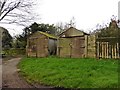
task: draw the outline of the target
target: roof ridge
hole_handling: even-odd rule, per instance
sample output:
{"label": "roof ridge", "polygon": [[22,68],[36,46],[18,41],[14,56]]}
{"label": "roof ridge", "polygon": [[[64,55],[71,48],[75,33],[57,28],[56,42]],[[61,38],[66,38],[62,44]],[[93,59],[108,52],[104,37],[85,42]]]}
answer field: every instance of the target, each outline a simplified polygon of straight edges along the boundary
{"label": "roof ridge", "polygon": [[48,37],[55,39],[57,39],[57,36],[56,36],[52,34],[50,34],[46,32],[40,31],[36,31]]}

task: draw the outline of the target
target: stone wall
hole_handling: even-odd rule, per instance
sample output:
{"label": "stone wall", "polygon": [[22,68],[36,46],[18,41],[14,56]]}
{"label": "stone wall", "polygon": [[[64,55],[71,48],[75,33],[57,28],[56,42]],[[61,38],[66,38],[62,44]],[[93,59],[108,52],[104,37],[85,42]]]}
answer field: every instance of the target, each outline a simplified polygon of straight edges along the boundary
{"label": "stone wall", "polygon": [[96,39],[95,35],[90,35],[88,36],[88,40],[87,53],[87,57],[91,58],[95,58],[96,56]]}

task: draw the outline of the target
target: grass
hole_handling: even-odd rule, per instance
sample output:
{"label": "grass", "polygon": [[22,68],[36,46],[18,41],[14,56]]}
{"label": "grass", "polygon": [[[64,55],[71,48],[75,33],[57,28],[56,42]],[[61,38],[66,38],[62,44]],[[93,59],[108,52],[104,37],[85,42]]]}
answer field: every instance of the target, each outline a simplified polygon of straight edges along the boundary
{"label": "grass", "polygon": [[19,66],[21,74],[24,76],[29,83],[36,83],[40,84],[49,85],[57,87],[72,88],[117,88],[118,86],[118,60],[100,60],[98,61],[94,59],[80,59],[62,58],[53,57],[50,57],[46,58],[23,58],[19,64],[18,66]]}

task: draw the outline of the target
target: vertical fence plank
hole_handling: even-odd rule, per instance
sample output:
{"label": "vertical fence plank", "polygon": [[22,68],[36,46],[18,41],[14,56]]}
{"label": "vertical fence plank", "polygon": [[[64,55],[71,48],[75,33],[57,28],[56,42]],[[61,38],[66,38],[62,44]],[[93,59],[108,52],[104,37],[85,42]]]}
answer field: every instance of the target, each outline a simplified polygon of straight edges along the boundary
{"label": "vertical fence plank", "polygon": [[103,37],[101,38],[97,38],[96,41],[97,45],[96,43],[97,47],[96,45],[96,57],[99,58],[97,57],[102,58],[112,58],[117,59],[115,58],[120,58],[120,44],[118,40],[116,39],[120,39],[120,38],[112,37]]}
{"label": "vertical fence plank", "polygon": [[103,58],[105,58],[105,49],[106,51],[105,46],[105,42],[103,42]]}
{"label": "vertical fence plank", "polygon": [[102,56],[100,57],[104,58],[104,42],[101,42],[102,46],[101,44],[102,52],[101,50],[102,54],[101,52]]}
{"label": "vertical fence plank", "polygon": [[107,43],[105,41],[105,47],[104,45],[105,49],[105,53],[104,51],[105,55],[105,59],[106,57],[106,48],[107,50],[106,45]]}
{"label": "vertical fence plank", "polygon": [[108,42],[106,42],[106,58],[108,58],[108,51],[107,53],[108,49]]}
{"label": "vertical fence plank", "polygon": [[99,58],[101,58],[101,43],[100,41],[99,48],[100,46],[99,51],[100,51],[99,54]]}
{"label": "vertical fence plank", "polygon": [[114,47],[112,43],[111,46],[111,58],[114,58]]}
{"label": "vertical fence plank", "polygon": [[115,45],[115,58],[117,58],[117,42]]}
{"label": "vertical fence plank", "polygon": [[120,53],[119,50],[119,43],[117,43],[117,57],[120,58],[119,53]]}
{"label": "vertical fence plank", "polygon": [[97,53],[96,51],[97,55],[97,58],[101,57],[100,56],[100,42],[98,42],[97,45]]}

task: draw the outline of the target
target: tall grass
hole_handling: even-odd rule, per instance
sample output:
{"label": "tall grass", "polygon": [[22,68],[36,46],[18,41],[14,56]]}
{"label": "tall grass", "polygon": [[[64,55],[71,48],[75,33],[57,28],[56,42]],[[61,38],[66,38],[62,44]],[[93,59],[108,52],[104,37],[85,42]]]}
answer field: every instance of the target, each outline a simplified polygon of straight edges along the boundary
{"label": "tall grass", "polygon": [[26,79],[29,83],[36,83],[58,87],[71,88],[117,88],[118,86],[118,60],[104,60],[86,59],[78,59],[64,58],[50,57],[48,58],[23,58],[19,64],[20,71],[21,73]]}

